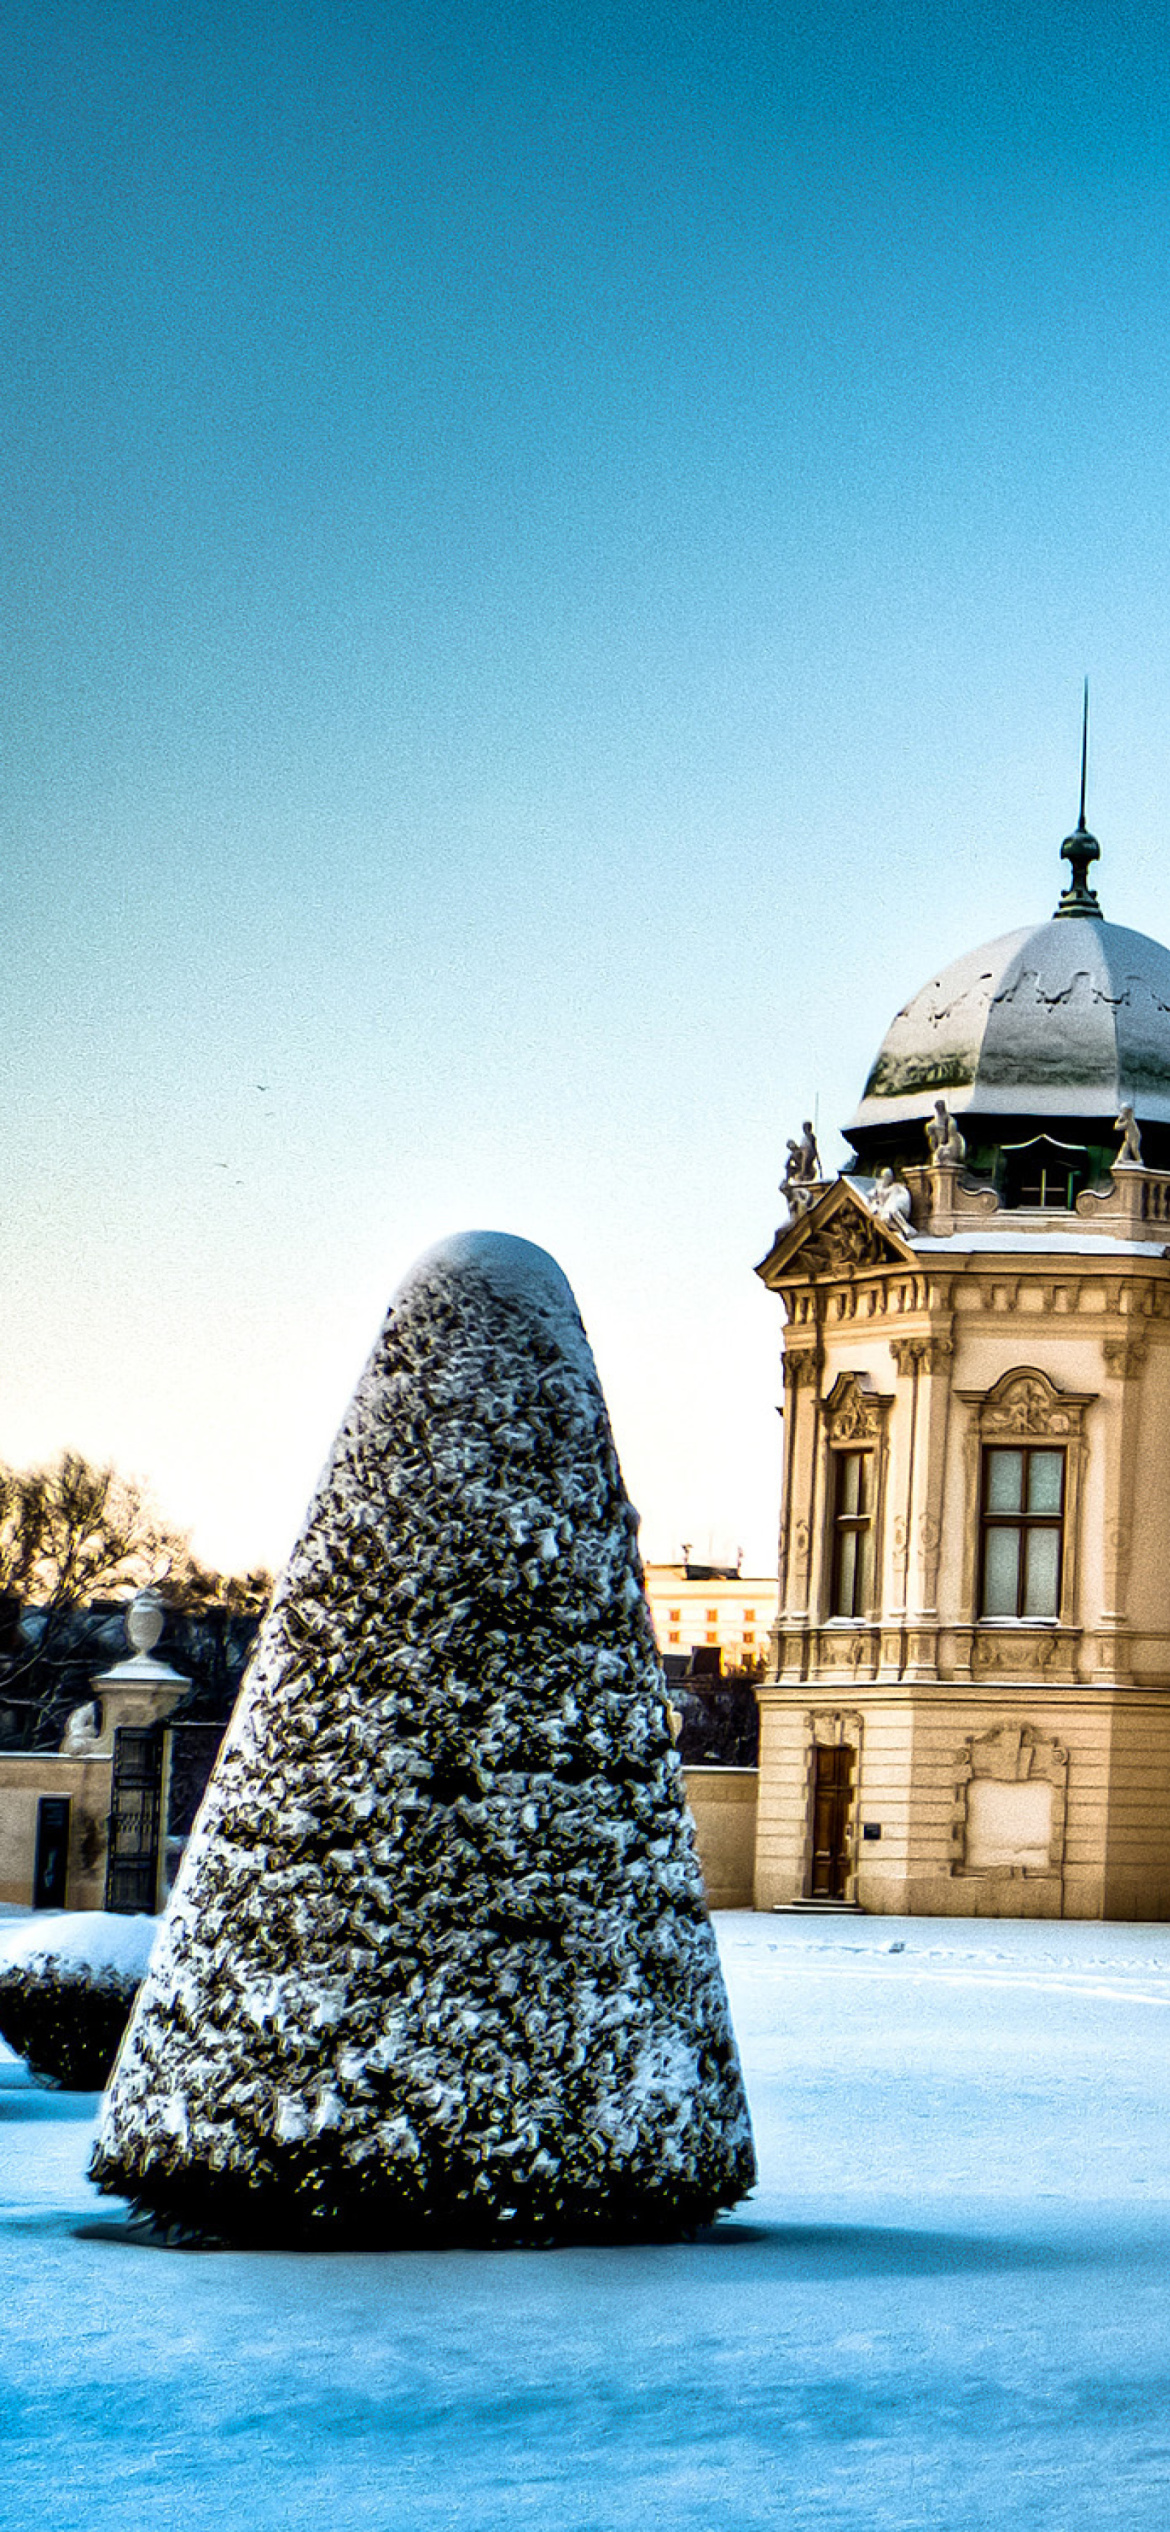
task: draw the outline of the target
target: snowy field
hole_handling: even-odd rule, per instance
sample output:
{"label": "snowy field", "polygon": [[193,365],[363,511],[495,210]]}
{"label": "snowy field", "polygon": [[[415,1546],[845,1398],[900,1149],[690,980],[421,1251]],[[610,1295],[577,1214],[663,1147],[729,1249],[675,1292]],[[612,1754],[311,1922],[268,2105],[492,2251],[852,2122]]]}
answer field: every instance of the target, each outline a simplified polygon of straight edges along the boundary
{"label": "snowy field", "polygon": [[1097,2526],[1164,2532],[1170,2520],[1170,1928],[735,1916],[720,1919],[721,1944],[752,2100],[763,2178],[751,2205],[693,2245],[630,2250],[349,2257],[168,2252],[133,2241],[117,2203],[98,2199],[84,2178],[96,2099],[37,2091],[12,2059],[0,2063],[3,2392],[0,2401],[0,2525],[68,2532],[357,2532],[740,2532],[740,2526],[818,2527],[820,2532],[1065,2532]]}

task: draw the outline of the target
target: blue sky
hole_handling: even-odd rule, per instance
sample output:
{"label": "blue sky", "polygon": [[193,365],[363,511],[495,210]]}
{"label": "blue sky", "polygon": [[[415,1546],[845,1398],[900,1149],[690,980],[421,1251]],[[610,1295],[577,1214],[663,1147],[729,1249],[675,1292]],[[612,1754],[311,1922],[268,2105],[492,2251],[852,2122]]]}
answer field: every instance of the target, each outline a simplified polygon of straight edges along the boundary
{"label": "blue sky", "polygon": [[1169,937],[1170,79],[1163,14],[1120,7],[575,6],[15,4],[0,35],[5,217],[3,780],[0,1209],[0,1453],[20,1463],[72,1443],[144,1475],[212,1557],[281,1559],[390,1289],[430,1239],[471,1224],[520,1231],[554,1250],[582,1302],[651,1554],[711,1542],[769,1564],[775,1523],[778,1310],[750,1273],[771,1238],[786,1137],[816,1102],[827,1154],[889,1017],[939,959],[1051,908],[1076,800],[1080,676],[1093,678],[1091,802],[1107,913]]}

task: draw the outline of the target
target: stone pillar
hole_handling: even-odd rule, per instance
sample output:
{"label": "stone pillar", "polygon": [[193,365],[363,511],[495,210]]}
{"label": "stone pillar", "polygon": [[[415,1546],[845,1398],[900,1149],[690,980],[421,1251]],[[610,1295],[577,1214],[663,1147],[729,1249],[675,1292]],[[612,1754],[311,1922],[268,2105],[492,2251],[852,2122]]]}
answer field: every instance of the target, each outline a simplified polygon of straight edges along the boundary
{"label": "stone pillar", "polygon": [[91,1745],[92,1755],[112,1755],[116,1730],[124,1726],[148,1726],[167,1717],[190,1689],[190,1681],[167,1664],[154,1658],[154,1649],[164,1628],[164,1610],[155,1593],[143,1590],[130,1605],[126,1620],[126,1635],[132,1650],[131,1657],[96,1677],[91,1682],[100,1700],[100,1728]]}

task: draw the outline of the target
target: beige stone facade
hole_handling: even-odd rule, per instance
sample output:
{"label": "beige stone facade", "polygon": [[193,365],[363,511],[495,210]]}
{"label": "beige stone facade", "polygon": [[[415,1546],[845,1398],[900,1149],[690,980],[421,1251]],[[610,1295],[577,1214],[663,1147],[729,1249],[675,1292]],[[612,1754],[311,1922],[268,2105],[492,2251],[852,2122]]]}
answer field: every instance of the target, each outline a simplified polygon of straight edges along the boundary
{"label": "beige stone facade", "polygon": [[0,1754],[0,1904],[27,1906],[33,1903],[41,1801],[65,1801],[70,1805],[65,1884],[55,1904],[72,1909],[101,1908],[104,1896],[110,1800],[110,1761],[108,1757],[72,1758],[51,1754]]}
{"label": "beige stone facade", "polygon": [[759,1271],[783,1304],[786,1413],[779,1608],[762,1712],[755,1901],[762,1908],[816,1895],[854,1900],[877,1913],[1170,1918],[1170,1173],[1126,1165],[1063,1211],[1007,1210],[953,1167],[905,1169],[913,1213],[884,1220],[848,1178],[830,1185],[783,1231]]}

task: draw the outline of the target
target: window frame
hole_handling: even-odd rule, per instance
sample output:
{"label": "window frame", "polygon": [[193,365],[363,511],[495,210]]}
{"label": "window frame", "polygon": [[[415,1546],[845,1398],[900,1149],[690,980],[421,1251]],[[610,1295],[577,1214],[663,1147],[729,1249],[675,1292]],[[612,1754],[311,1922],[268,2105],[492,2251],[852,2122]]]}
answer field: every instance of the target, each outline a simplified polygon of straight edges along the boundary
{"label": "window frame", "polygon": [[[973,1628],[969,1656],[977,1669],[981,1658],[976,1639],[1031,1630],[1037,1638],[1061,1639],[1044,1658],[1049,1676],[1071,1679],[1078,1675],[1079,1645],[1086,1626],[1081,1608],[1083,1550],[1082,1513],[1089,1456],[1089,1421],[1101,1401],[1101,1392],[1063,1389],[1041,1365],[1019,1360],[1006,1367],[989,1387],[972,1388],[956,1384],[951,1397],[968,1413],[963,1444],[964,1517],[961,1575],[959,1590],[960,1626]],[[1021,1442],[1062,1447],[1067,1455],[1059,1619],[1024,1621],[981,1617],[980,1522],[983,1447]],[[965,1644],[960,1658],[968,1658]]]}
{"label": "window frame", "polygon": [[[832,1628],[874,1628],[881,1624],[886,1584],[885,1522],[889,1448],[888,1421],[895,1393],[880,1393],[868,1371],[851,1369],[839,1371],[827,1396],[820,1402],[821,1438],[817,1462],[816,1517],[808,1608],[815,1624]],[[872,1455],[872,1487],[869,1515],[871,1544],[864,1602],[855,1615],[837,1611],[837,1510],[839,1499],[837,1465],[842,1455],[860,1450]]]}
{"label": "window frame", "polygon": [[[832,1451],[832,1498],[827,1619],[856,1622],[868,1618],[873,1607],[876,1543],[878,1452],[875,1443],[861,1442],[838,1447]],[[841,1509],[847,1470],[854,1462],[859,1466],[858,1511],[851,1513]],[[852,1568],[851,1607],[843,1606],[843,1569],[846,1540],[856,1540],[861,1552],[854,1554]]]}
{"label": "window frame", "polygon": [[[979,1497],[978,1580],[977,1618],[980,1624],[1051,1626],[1061,1623],[1066,1557],[1066,1529],[1070,1487],[1069,1454],[1066,1444],[1046,1436],[1022,1436],[982,1442]],[[1052,1608],[1041,1613],[1029,1612],[1023,1605],[1028,1585],[1027,1540],[1039,1531],[1057,1537],[1055,1589]],[[1015,1610],[993,1611],[988,1610],[988,1551],[991,1534],[1007,1530],[1017,1537]],[[1060,1461],[1060,1503],[1056,1512],[1035,1512],[1027,1509],[1031,1488],[1031,1462],[1038,1456]],[[993,1459],[1010,1454],[1021,1459],[1020,1510],[996,1510],[989,1505]]]}

